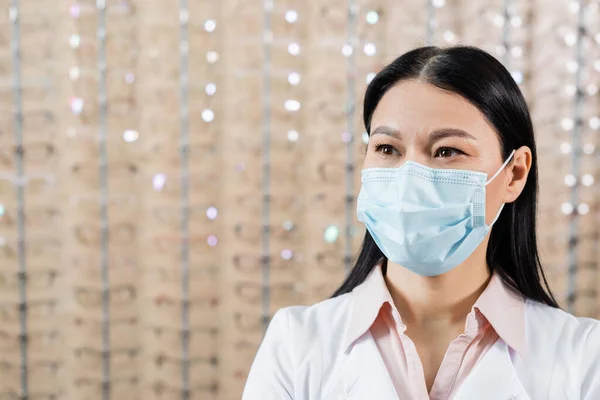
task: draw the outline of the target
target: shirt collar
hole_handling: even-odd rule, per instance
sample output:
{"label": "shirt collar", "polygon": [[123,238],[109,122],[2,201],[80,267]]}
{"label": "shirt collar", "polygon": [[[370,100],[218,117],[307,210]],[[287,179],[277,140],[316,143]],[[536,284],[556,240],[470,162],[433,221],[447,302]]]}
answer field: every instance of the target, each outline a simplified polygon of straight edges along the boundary
{"label": "shirt collar", "polygon": [[[477,330],[488,322],[500,337],[523,358],[525,357],[525,323],[524,298],[505,284],[500,276],[494,273],[485,289],[475,303],[467,317],[465,324],[465,332]],[[352,292],[353,299],[349,323],[344,336],[343,346],[346,351],[354,342],[368,331],[374,322],[385,303],[390,303],[394,319],[401,325],[401,320],[388,289],[383,276],[380,263],[378,263],[369,274],[363,283],[357,286]]]}
{"label": "shirt collar", "polygon": [[505,341],[509,347],[513,348],[524,359],[527,352],[525,334],[525,298],[519,293],[505,284],[503,280],[497,273],[493,273],[489,283],[472,308],[477,309],[482,313],[501,339]]}
{"label": "shirt collar", "polygon": [[381,271],[381,265],[379,262],[369,274],[363,283],[355,287],[352,292],[353,298],[350,317],[349,324],[345,332],[343,344],[345,351],[351,345],[360,337],[368,331],[375,320],[382,306],[388,301],[393,309],[395,307]]}

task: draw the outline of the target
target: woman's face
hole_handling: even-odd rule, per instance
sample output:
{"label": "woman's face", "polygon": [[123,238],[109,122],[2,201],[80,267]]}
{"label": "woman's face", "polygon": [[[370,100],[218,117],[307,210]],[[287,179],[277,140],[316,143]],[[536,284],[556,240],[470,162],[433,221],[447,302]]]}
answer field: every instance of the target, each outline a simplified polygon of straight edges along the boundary
{"label": "woman's face", "polygon": [[[433,168],[461,169],[488,173],[488,179],[492,177],[504,162],[502,158],[500,143],[496,133],[479,110],[459,95],[444,91],[430,84],[407,79],[399,83],[387,91],[377,106],[371,120],[371,133],[363,168],[377,167],[392,168],[401,166],[408,159]],[[502,203],[514,201],[523,189],[531,163],[531,151],[524,146],[516,152],[514,159],[486,188],[487,196],[487,222],[491,223]]]}

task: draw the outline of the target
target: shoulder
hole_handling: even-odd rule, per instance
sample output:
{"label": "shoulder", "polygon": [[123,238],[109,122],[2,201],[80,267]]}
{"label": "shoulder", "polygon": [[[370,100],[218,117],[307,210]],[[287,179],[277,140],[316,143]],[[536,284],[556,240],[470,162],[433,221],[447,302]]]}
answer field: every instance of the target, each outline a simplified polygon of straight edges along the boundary
{"label": "shoulder", "polygon": [[333,341],[340,341],[349,314],[351,292],[334,298],[325,300],[310,306],[301,305],[285,307],[277,310],[270,322],[260,347],[274,347],[285,348],[296,363],[309,352],[309,347],[322,346],[326,348]]}
{"label": "shoulder", "polygon": [[314,394],[319,393],[323,371],[328,370],[333,360],[337,359],[337,352],[323,353],[322,349],[335,349],[339,347],[344,330],[344,326],[351,303],[349,293],[309,306],[292,306],[279,309],[273,317],[270,323],[250,369],[242,398],[247,399],[293,399],[295,395],[302,397],[302,393],[310,393],[305,398],[312,398]]}
{"label": "shoulder", "polygon": [[285,314],[289,320],[292,327],[301,328],[317,328],[320,326],[330,326],[343,323],[347,317],[351,304],[351,299],[352,293],[348,293],[319,302],[310,306],[292,306],[280,309],[277,313]]}
{"label": "shoulder", "polygon": [[[543,359],[551,362],[555,370],[554,378],[563,379],[562,375],[569,375],[577,385],[576,390],[580,392],[579,398],[587,400],[600,399],[600,321],[592,318],[577,317],[563,310],[533,301],[528,300],[526,308],[526,321],[528,344],[533,357],[539,361]],[[552,356],[553,360],[546,360],[548,356]],[[560,376],[555,375],[558,370]]]}
{"label": "shoulder", "polygon": [[526,300],[526,325],[528,330],[533,333],[538,332],[553,336],[562,341],[568,338],[577,338],[581,344],[581,339],[586,338],[593,334],[592,332],[598,332],[600,321],[591,318],[577,317],[561,309],[556,308],[531,300]]}
{"label": "shoulder", "polygon": [[337,363],[343,352],[342,345],[352,305],[352,293],[347,293],[337,297],[325,300],[310,306],[294,306],[281,309],[277,313],[286,318],[288,333],[284,337],[290,352],[294,355],[293,360],[296,365],[303,365],[310,369],[318,369],[327,370]]}
{"label": "shoulder", "polygon": [[318,343],[327,347],[331,341],[340,341],[350,313],[352,293],[347,293],[336,297],[325,300],[310,306],[293,306],[280,309],[274,318],[283,319],[287,320],[288,328],[294,334],[291,338],[297,346],[306,347],[314,346]]}

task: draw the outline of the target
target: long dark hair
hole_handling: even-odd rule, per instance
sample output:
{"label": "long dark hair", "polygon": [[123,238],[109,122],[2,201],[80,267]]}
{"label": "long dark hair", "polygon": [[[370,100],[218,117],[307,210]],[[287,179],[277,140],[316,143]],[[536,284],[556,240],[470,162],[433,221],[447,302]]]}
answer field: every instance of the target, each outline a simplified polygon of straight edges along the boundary
{"label": "long dark hair", "polygon": [[[487,249],[486,260],[491,272],[497,272],[504,282],[527,298],[558,308],[557,303],[549,287],[540,262],[536,237],[536,216],[538,185],[537,160],[533,126],[526,102],[518,86],[504,66],[495,58],[481,49],[469,46],[458,46],[443,48],[430,46],[414,49],[402,55],[381,70],[371,82],[366,91],[364,101],[364,124],[370,136],[371,118],[381,98],[393,86],[404,79],[418,79],[440,88],[460,95],[480,110],[497,133],[501,143],[503,158],[507,158],[512,150],[526,145],[532,150],[532,165],[525,187],[516,201],[507,205],[493,227]],[[383,274],[387,272],[387,260],[367,230],[361,251],[353,268],[340,288],[336,290],[332,297],[349,292],[362,283],[377,263],[383,258]]]}

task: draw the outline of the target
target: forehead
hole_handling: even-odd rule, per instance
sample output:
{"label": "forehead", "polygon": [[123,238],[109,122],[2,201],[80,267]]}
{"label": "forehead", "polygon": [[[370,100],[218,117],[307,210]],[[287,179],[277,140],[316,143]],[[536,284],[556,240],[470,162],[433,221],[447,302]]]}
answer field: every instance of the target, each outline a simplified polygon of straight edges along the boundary
{"label": "forehead", "polygon": [[489,135],[495,136],[494,130],[488,123],[483,114],[473,105],[458,94],[442,90],[428,83],[411,80],[406,80],[398,83],[387,91],[377,106],[373,115],[371,125],[371,132],[378,126],[388,126],[407,134],[425,133],[432,130],[442,128],[457,128],[462,129],[477,137]]}

